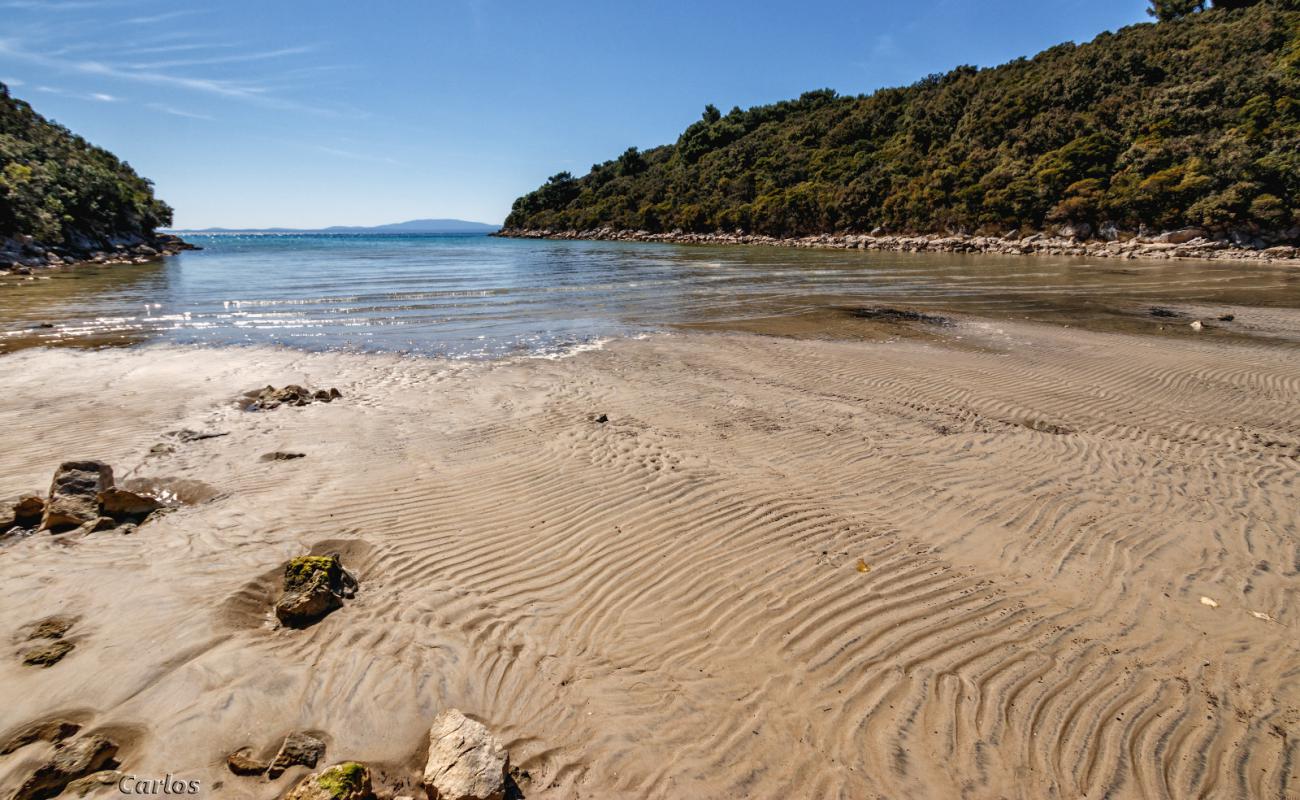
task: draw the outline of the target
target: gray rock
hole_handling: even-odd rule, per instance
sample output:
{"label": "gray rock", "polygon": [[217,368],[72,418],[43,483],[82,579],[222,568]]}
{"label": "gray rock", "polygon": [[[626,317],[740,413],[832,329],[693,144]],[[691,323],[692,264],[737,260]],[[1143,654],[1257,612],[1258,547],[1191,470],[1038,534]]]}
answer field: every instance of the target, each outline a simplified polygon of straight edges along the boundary
{"label": "gray rock", "polygon": [[113,487],[114,481],[112,468],[100,461],[74,461],[63,463],[56,472],[51,487],[49,500],[46,504],[41,524],[42,529],[59,531],[78,527],[99,518],[99,494]]}
{"label": "gray rock", "polygon": [[260,775],[266,772],[270,764],[253,756],[250,748],[242,748],[227,756],[227,767],[233,774],[247,777]]}
{"label": "gray rock", "polygon": [[267,770],[267,776],[272,779],[277,778],[288,769],[295,766],[315,767],[326,751],[326,742],[310,734],[302,732],[296,732],[288,735]]}
{"label": "gray rock", "polygon": [[431,800],[504,800],[510,758],[504,746],[481,723],[468,719],[460,710],[450,709],[439,714],[432,722],[428,758],[423,776],[423,783]]}

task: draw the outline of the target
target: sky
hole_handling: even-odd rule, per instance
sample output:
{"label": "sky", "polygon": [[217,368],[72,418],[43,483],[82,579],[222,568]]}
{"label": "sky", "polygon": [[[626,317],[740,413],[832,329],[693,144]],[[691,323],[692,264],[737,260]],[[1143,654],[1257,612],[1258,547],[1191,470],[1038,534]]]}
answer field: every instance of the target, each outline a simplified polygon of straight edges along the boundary
{"label": "sky", "polygon": [[1078,41],[1146,19],[1143,0],[814,0],[780,3],[751,0],[572,1],[462,0],[220,0],[0,0],[0,81],[41,113],[117,154],[156,184],[159,195],[176,209],[176,227],[312,227],[377,224],[444,216],[499,224],[516,198],[563,169],[579,174],[633,146],[647,148],[670,142],[711,103],[725,110],[788,99],[818,87],[853,95],[907,83],[961,65],[992,66],[1064,41]]}

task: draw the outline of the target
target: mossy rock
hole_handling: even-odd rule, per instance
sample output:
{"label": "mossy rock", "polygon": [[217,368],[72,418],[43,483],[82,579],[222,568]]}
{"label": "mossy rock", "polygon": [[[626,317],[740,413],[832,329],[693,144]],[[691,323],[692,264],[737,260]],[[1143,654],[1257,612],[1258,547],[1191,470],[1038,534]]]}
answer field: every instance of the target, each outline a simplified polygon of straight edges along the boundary
{"label": "mossy rock", "polygon": [[343,569],[339,558],[336,554],[328,556],[302,556],[292,559],[286,564],[284,574],[284,588],[285,592],[307,590],[319,585],[319,581],[323,578],[326,586],[332,587],[341,586]]}
{"label": "mossy rock", "polygon": [[285,800],[370,800],[374,797],[369,770],[363,764],[356,762],[346,762],[331,767],[318,774],[309,776],[297,784],[286,796]]}

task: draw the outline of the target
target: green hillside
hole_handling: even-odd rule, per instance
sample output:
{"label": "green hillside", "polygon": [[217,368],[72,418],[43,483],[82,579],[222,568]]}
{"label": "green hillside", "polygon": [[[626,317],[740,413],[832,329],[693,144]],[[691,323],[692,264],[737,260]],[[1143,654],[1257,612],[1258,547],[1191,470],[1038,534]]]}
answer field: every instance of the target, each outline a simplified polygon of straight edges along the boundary
{"label": "green hillside", "polygon": [[115,238],[149,237],[156,227],[170,225],[172,212],[169,206],[154,197],[152,184],[108,151],[92,145],[66,129],[42,117],[26,103],[11,96],[6,85],[0,83],[0,240],[26,234],[47,245],[86,249]]}
{"label": "green hillside", "polygon": [[1073,223],[1130,230],[1203,226],[1216,230],[1289,231],[1300,221],[1300,1],[1235,2],[1197,13],[1198,2],[1160,2],[1162,20],[1103,34],[1085,45],[1061,44],[1034,57],[987,69],[967,67],[866,96],[842,97],[829,90],[812,91],[794,100],[722,114],[712,106],[672,144],[643,152],[631,149],[578,179],[564,172],[515,202],[507,229],[620,229],[747,232],[774,235],[873,231],[997,233]]}

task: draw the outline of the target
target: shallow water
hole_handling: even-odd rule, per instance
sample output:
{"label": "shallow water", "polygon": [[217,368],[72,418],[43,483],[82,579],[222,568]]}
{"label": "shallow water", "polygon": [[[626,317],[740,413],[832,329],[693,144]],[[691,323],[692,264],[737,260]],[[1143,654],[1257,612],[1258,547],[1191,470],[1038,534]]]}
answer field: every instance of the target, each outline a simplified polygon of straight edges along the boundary
{"label": "shallow water", "polygon": [[[758,320],[817,316],[859,306],[881,305],[998,319],[1023,318],[1106,329],[1185,333],[1187,320],[1152,317],[1150,306],[1189,306],[1196,315],[1243,308],[1300,308],[1300,269],[1259,264],[798,250],[756,247],[690,247],[638,243],[556,242],[439,235],[191,235],[186,238],[206,248],[153,263],[50,271],[37,279],[0,278],[0,351],[36,344],[104,345],[151,342],[282,345],[303,348],[398,352],[466,358],[557,352],[600,339],[690,325],[752,329]],[[1227,335],[1248,335],[1248,325],[1213,325]]]}

